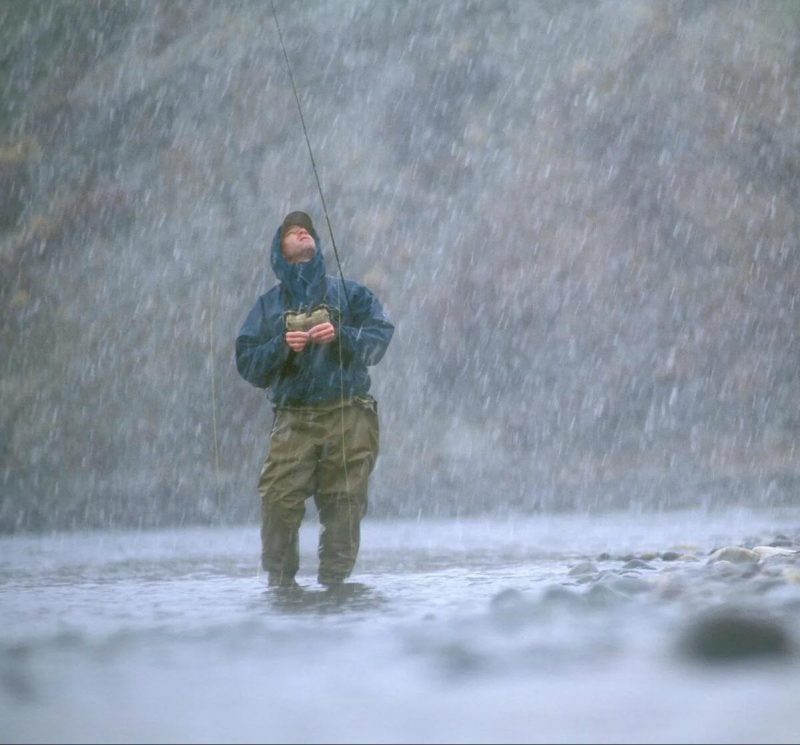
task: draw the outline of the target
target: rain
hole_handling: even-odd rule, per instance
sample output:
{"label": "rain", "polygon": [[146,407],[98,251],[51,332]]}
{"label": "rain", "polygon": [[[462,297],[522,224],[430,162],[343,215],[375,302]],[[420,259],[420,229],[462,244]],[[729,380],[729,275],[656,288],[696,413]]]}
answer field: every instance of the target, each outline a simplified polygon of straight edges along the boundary
{"label": "rain", "polygon": [[[800,307],[800,4],[792,0],[563,0],[3,0],[0,4],[0,704],[0,738],[6,741],[379,742],[793,742],[800,732]],[[380,457],[372,476],[359,556],[348,593],[328,594],[316,585],[318,516],[310,499],[301,531],[299,593],[269,590],[260,562],[258,476],[268,448],[273,411],[267,398],[238,375],[233,343],[249,309],[274,283],[269,244],[285,213],[300,209],[313,215],[329,274],[341,271],[379,296],[397,329],[385,357],[369,371],[380,418]]]}

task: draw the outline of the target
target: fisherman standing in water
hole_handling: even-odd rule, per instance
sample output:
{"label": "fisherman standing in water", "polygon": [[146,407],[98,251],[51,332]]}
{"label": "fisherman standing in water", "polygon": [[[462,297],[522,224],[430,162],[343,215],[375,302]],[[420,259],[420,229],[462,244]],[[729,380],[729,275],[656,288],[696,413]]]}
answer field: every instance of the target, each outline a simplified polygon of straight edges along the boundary
{"label": "fisherman standing in water", "polygon": [[313,495],[320,517],[318,582],[329,587],[341,585],[353,570],[360,544],[360,522],[367,509],[368,481],[379,452],[379,428],[376,402],[369,394],[370,378],[366,367],[380,362],[395,330],[377,297],[367,288],[353,281],[327,277],[318,237],[308,213],[296,211],[288,214],[275,234],[271,249],[271,266],[280,282],[258,299],[244,323],[236,340],[236,364],[243,378],[255,386],[266,389],[275,411],[267,457],[258,482],[262,512],[262,565],[271,587],[294,587],[299,564],[299,532],[307,498]]}

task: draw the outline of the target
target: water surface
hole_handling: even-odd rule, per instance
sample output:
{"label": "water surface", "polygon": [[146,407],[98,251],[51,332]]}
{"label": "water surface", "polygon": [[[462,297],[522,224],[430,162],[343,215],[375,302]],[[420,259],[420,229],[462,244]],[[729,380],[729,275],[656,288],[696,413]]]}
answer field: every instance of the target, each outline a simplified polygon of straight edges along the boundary
{"label": "water surface", "polygon": [[[308,520],[301,531],[301,591],[269,591],[258,567],[258,527],[16,536],[0,539],[0,613],[2,617],[0,731],[3,741],[388,742],[500,741],[715,742],[796,742],[800,734],[800,666],[796,649],[800,601],[800,564],[793,555],[750,563],[709,562],[710,551],[723,546],[785,545],[800,549],[800,509],[777,511],[630,513],[460,520],[364,521],[362,551],[350,587],[333,594],[316,585],[316,524]],[[783,627],[793,646],[786,654],[713,664],[690,657],[681,643],[702,616],[715,608],[743,610]]]}

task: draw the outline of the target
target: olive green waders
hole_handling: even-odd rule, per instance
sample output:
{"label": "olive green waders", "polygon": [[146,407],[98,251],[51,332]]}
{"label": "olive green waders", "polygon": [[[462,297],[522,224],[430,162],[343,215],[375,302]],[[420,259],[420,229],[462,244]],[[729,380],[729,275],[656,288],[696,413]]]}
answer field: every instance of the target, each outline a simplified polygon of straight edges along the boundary
{"label": "olive green waders", "polygon": [[270,437],[269,451],[260,476],[258,489],[262,500],[262,567],[269,573],[269,585],[292,586],[299,566],[299,529],[305,513],[305,500],[313,494],[321,523],[318,551],[319,561],[318,582],[329,585],[341,583],[351,572],[357,557],[360,541],[360,522],[367,509],[368,480],[377,459],[379,447],[379,429],[376,402],[370,397],[359,397],[340,403],[300,407],[277,407]]}

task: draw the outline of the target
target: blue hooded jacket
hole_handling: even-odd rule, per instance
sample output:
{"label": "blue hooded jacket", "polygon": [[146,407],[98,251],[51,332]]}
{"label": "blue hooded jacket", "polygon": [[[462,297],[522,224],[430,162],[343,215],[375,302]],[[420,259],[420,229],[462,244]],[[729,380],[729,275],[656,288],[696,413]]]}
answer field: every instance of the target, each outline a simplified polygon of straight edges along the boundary
{"label": "blue hooded jacket", "polygon": [[[243,323],[235,344],[237,369],[243,378],[255,386],[267,389],[270,400],[277,406],[293,406],[326,403],[366,394],[371,386],[367,366],[377,364],[384,355],[393,334],[394,327],[376,296],[364,285],[345,279],[346,296],[341,279],[326,276],[319,237],[313,233],[317,249],[310,262],[291,264],[285,260],[281,248],[281,231],[279,227],[271,243],[271,266],[280,282],[259,298]],[[327,305],[337,332],[336,340],[327,344],[310,344],[300,353],[293,352],[284,341],[286,311],[308,312],[322,304]]]}

